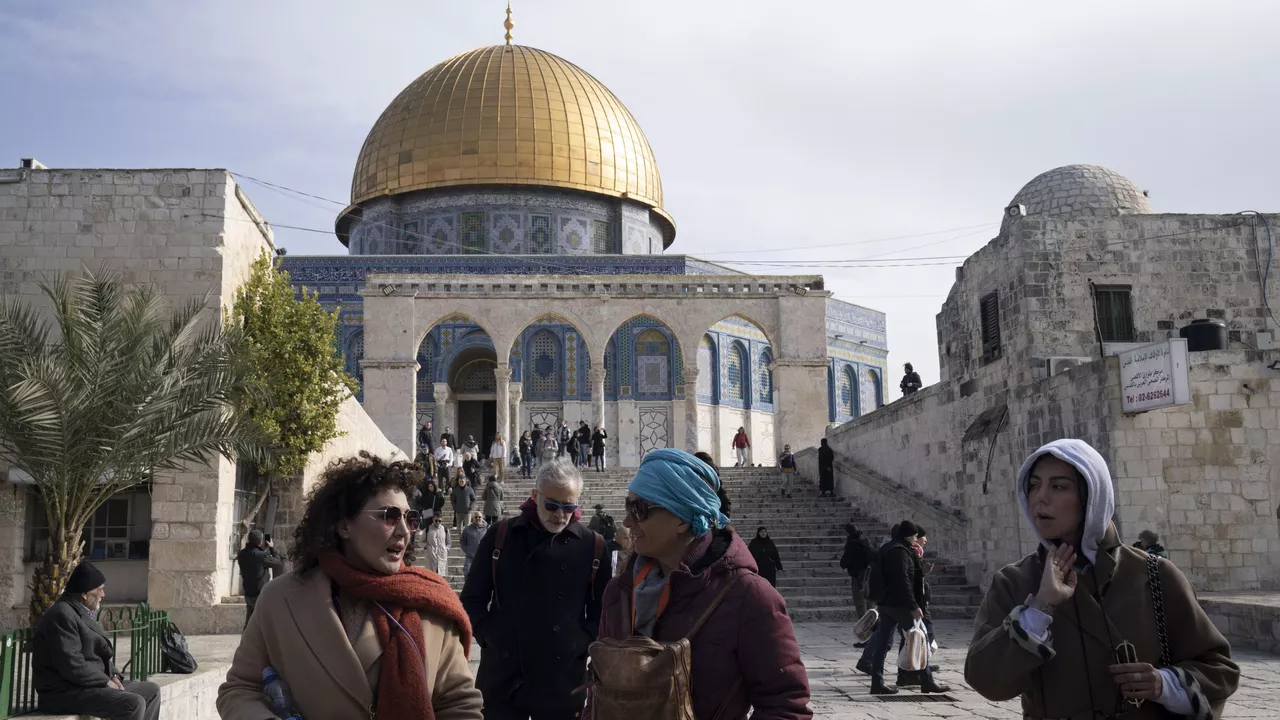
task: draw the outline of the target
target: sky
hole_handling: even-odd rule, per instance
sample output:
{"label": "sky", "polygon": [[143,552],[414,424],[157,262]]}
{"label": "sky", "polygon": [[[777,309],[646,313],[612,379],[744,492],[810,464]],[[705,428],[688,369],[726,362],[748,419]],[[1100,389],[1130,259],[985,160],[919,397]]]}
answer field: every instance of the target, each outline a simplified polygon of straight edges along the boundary
{"label": "sky", "polygon": [[[1042,171],[1073,162],[1106,165],[1148,189],[1156,212],[1280,211],[1275,113],[1280,107],[1280,48],[1271,29],[1280,23],[1280,2],[1257,1],[1085,0],[1063,3],[927,0],[909,3],[538,0],[514,0],[515,42],[555,53],[587,70],[609,87],[638,119],[655,151],[678,237],[668,252],[694,255],[757,273],[822,273],[836,297],[887,312],[891,368],[912,361],[927,386],[939,378],[935,316],[954,279],[954,266],[995,236],[1003,209],[1021,186]],[[419,74],[456,53],[502,41],[505,3],[492,0],[300,1],[5,0],[0,9],[0,167],[34,156],[50,167],[219,167],[336,201],[349,199],[352,167],[369,128],[394,96]],[[279,224],[331,230],[338,204],[289,196],[245,181],[250,198],[277,228],[277,243],[293,254],[345,254],[332,233],[289,230]]]}

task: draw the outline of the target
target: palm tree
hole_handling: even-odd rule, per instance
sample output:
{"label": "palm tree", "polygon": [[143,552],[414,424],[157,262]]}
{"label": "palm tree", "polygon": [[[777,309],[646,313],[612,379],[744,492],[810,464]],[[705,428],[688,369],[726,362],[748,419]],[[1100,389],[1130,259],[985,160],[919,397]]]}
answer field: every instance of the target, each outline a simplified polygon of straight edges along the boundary
{"label": "palm tree", "polygon": [[208,463],[217,456],[260,458],[262,450],[239,402],[251,391],[241,359],[241,332],[207,311],[207,297],[171,311],[159,293],[149,287],[125,287],[120,277],[103,270],[71,280],[64,278],[40,285],[53,310],[38,311],[22,300],[0,297],[0,457],[30,477],[44,507],[50,535],[49,549],[34,574],[30,607],[32,623],[61,595],[71,571],[81,558],[85,525],[111,496],[149,483],[156,472],[179,471]]}

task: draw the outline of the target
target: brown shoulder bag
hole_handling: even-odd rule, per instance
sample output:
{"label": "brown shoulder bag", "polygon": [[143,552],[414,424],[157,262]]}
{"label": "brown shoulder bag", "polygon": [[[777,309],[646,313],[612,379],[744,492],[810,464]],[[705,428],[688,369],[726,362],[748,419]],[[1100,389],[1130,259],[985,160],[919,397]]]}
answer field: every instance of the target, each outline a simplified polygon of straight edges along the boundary
{"label": "brown shoulder bag", "polygon": [[[624,593],[621,608],[628,635],[624,640],[600,639],[591,644],[588,651],[591,662],[591,720],[696,720],[693,710],[691,680],[692,668],[691,641],[736,583],[736,577],[727,582],[683,639],[664,643],[633,633],[630,595]],[[729,701],[736,695],[742,683],[740,677],[731,686],[711,720],[720,720]]]}

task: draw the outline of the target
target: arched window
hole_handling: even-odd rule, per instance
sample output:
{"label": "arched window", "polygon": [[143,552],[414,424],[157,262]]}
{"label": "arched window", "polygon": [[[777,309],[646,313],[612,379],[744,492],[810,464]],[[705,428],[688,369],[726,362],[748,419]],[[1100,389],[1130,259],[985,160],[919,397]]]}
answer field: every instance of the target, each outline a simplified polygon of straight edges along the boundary
{"label": "arched window", "polygon": [[860,391],[860,402],[862,413],[864,414],[874,411],[878,406],[876,399],[878,392],[878,380],[873,371],[868,369],[862,372],[861,376]]}
{"label": "arched window", "polygon": [[748,368],[746,360],[746,354],[741,344],[735,341],[730,346],[726,359],[727,364],[726,391],[728,398],[734,400],[743,400],[747,384],[746,373]]}
{"label": "arched window", "polygon": [[653,399],[662,399],[669,398],[671,394],[671,341],[663,331],[656,328],[650,328],[639,333],[635,339],[635,375],[634,394],[636,398]]}
{"label": "arched window", "polygon": [[761,352],[757,370],[758,398],[761,403],[773,404],[773,380],[772,371],[770,367],[773,361],[770,350],[766,349]]}
{"label": "arched window", "polygon": [[496,391],[495,364],[488,361],[476,361],[467,365],[459,372],[455,385],[458,393],[492,393]]}
{"label": "arched window", "polygon": [[361,382],[363,381],[363,372],[359,362],[363,357],[363,334],[362,330],[358,330],[348,339],[345,361],[347,374]]}
{"label": "arched window", "polygon": [[879,371],[870,369],[866,373],[872,392],[872,403],[868,407],[877,409],[883,406],[883,386]]}
{"label": "arched window", "polygon": [[713,404],[717,402],[718,380],[717,376],[718,364],[716,360],[716,350],[714,342],[709,335],[704,335],[699,344],[697,352],[697,361],[698,373],[696,391],[699,399]]}
{"label": "arched window", "polygon": [[417,374],[417,402],[434,402],[434,383],[435,379],[433,362],[437,353],[434,347],[434,340],[428,335],[420,345],[417,360],[419,367]]}
{"label": "arched window", "polygon": [[839,414],[851,417],[857,417],[857,409],[855,405],[854,390],[856,386],[856,382],[853,369],[847,366],[840,374],[839,391],[838,402],[839,400]]}
{"label": "arched window", "polygon": [[558,337],[550,330],[541,330],[534,335],[530,341],[526,375],[527,379],[526,392],[531,398],[546,400],[560,400],[562,395],[561,366],[561,344]]}

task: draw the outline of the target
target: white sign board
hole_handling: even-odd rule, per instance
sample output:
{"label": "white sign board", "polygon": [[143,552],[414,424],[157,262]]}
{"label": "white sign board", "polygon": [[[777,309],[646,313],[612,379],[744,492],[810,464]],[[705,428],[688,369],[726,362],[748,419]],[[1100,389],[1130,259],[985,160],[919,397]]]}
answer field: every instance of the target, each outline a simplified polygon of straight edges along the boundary
{"label": "white sign board", "polygon": [[1189,383],[1187,339],[1178,338],[1129,350],[1119,353],[1122,410],[1127,413],[1141,412],[1153,409],[1191,402]]}

